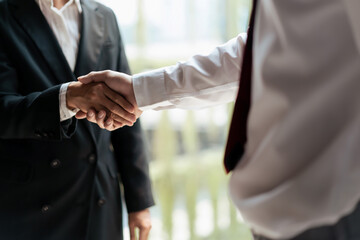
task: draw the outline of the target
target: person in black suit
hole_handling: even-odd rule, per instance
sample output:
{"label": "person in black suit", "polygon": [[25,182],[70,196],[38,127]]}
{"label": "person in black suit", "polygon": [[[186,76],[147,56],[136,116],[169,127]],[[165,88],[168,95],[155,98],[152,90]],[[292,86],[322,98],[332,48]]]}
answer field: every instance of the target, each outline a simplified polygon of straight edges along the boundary
{"label": "person in black suit", "polygon": [[[148,208],[154,204],[148,172],[148,166],[140,124],[136,122],[132,127],[123,127],[111,133],[85,120],[78,120],[73,117],[62,120],[60,114],[61,102],[60,91],[65,82],[76,81],[76,77],[94,70],[110,69],[130,73],[115,16],[111,10],[91,0],[73,1],[54,1],[54,6],[60,2],[60,7],[77,2],[81,7],[77,61],[72,70],[67,53],[59,41],[57,33],[40,8],[39,0],[0,0],[0,193],[0,239],[13,240],[62,240],[66,239],[77,240],[122,240],[122,206],[119,182],[121,182],[124,190],[132,239],[134,239],[134,227],[140,227],[140,239],[146,239],[151,226]],[[67,86],[72,95],[65,93],[68,97],[66,106],[70,106],[70,99],[76,104],[72,107],[86,111],[90,107],[103,107],[107,113],[121,111],[121,98],[105,86],[96,84],[87,86],[75,82]],[[100,93],[93,95],[99,88],[104,89]],[[106,101],[113,105],[100,104]],[[106,97],[100,94],[107,93]]]}

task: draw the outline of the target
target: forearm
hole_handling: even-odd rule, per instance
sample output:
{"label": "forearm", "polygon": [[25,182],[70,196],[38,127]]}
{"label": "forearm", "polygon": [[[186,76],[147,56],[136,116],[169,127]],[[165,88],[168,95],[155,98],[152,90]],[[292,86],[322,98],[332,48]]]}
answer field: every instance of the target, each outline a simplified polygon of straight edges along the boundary
{"label": "forearm", "polygon": [[60,123],[59,106],[59,95],[60,85],[59,85],[40,92],[36,92],[23,96],[13,93],[2,92],[0,95],[0,106],[2,115],[0,127],[0,137],[4,139],[34,139],[55,140],[59,140],[63,138],[68,138],[73,133],[74,128],[69,132],[65,131]]}
{"label": "forearm", "polygon": [[218,47],[208,55],[196,55],[186,62],[180,63],[174,66],[164,68],[140,74],[134,75],[133,80],[134,90],[138,106],[143,110],[150,109],[166,109],[175,107],[188,109],[195,108],[199,108],[232,101],[235,99],[238,87],[238,83],[243,50],[245,43],[246,35],[240,35],[223,45]]}
{"label": "forearm", "polygon": [[33,75],[23,76],[23,70],[27,68],[22,69],[17,65],[12,57],[12,53],[9,53],[5,44],[0,44],[0,111],[1,115],[0,122],[0,138],[5,139],[27,139],[50,140],[59,140],[63,138],[69,138],[75,130],[76,120],[70,120],[63,124],[60,123],[59,104],[59,93],[61,85],[57,85],[49,88],[44,87],[37,78],[37,74]]}

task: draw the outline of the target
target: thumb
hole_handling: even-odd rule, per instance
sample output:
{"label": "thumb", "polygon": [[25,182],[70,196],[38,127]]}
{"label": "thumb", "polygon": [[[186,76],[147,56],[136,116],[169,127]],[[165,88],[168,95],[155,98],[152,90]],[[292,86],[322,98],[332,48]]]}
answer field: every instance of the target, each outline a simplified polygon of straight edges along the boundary
{"label": "thumb", "polygon": [[86,75],[78,77],[78,81],[84,84],[88,84],[88,83],[92,82],[92,80],[90,76],[89,75],[89,74]]}
{"label": "thumb", "polygon": [[79,81],[84,84],[87,84],[93,82],[103,82],[108,78],[109,72],[110,71],[99,71],[97,72],[90,72],[89,74],[78,77],[78,81]]}

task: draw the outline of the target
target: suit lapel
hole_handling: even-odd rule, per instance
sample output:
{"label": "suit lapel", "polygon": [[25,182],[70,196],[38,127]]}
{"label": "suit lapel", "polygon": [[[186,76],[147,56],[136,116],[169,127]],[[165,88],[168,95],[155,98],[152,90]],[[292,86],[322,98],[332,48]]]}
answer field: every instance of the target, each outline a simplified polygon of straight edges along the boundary
{"label": "suit lapel", "polygon": [[81,38],[80,38],[78,55],[75,70],[75,75],[78,76],[86,74],[89,72],[89,69],[96,70],[99,57],[104,40],[104,18],[102,14],[97,11],[98,10],[95,4],[89,1],[85,0],[81,2],[83,11],[82,17]]}
{"label": "suit lapel", "polygon": [[[89,69],[96,70],[97,61],[100,53],[103,40],[104,22],[103,16],[98,12],[96,6],[92,3],[86,0],[82,1],[82,7],[83,11],[82,18],[81,36],[79,46],[77,61],[74,73],[71,70],[56,38],[40,9],[34,0],[9,0],[12,12],[17,21],[32,40],[43,56],[45,60],[54,74],[55,79],[57,80],[56,84],[72,81],[77,81],[75,75],[78,76],[88,73]],[[96,143],[97,134],[92,124],[85,120],[81,121],[86,125],[94,143]]]}
{"label": "suit lapel", "polygon": [[[104,34],[104,18],[102,14],[97,11],[98,10],[95,4],[90,1],[85,0],[81,1],[82,9],[82,16],[81,37],[80,37],[78,54],[75,68],[74,72],[76,76],[80,76],[89,73],[89,71],[97,70],[97,66],[99,57],[101,52],[101,48],[104,42],[103,38]],[[97,131],[98,127],[88,121],[84,121],[93,139],[94,143],[96,143],[96,140],[99,136],[100,131]]]}
{"label": "suit lapel", "polygon": [[57,40],[50,27],[37,4],[36,4],[34,0],[10,0],[14,16],[17,20],[24,30],[33,41],[36,46],[39,50],[52,71],[53,71],[57,83],[61,83],[75,80],[74,76],[59,45]]}

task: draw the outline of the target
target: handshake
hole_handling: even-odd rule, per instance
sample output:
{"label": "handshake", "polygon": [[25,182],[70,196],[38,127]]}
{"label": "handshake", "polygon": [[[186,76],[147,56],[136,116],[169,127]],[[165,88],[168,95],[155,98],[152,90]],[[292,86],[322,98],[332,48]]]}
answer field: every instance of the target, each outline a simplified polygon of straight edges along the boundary
{"label": "handshake", "polygon": [[77,119],[86,119],[91,122],[98,124],[102,128],[111,131],[115,130],[124,126],[132,126],[143,112],[138,107],[135,98],[132,82],[132,77],[126,74],[107,70],[106,71],[92,72],[84,76],[78,78],[79,82],[74,82],[69,84],[66,95],[66,104],[69,109],[78,109],[76,116]]}

